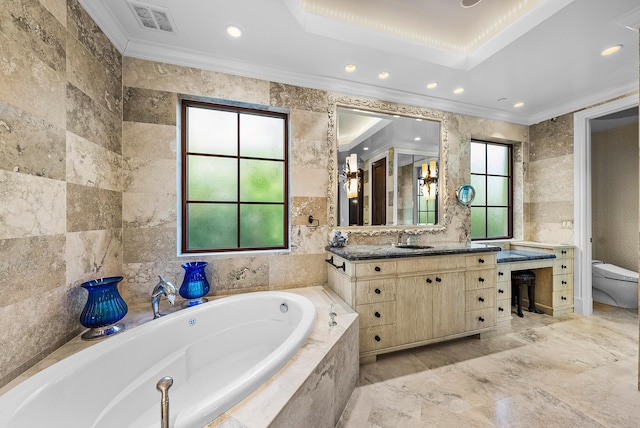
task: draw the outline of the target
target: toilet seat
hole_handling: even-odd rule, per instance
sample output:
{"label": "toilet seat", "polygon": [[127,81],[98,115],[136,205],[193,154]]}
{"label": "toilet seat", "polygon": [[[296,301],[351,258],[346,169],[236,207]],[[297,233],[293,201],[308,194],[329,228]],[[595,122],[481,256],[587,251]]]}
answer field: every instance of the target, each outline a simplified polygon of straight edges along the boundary
{"label": "toilet seat", "polygon": [[638,273],[612,264],[599,263],[592,265],[593,274],[609,279],[628,282],[638,283]]}

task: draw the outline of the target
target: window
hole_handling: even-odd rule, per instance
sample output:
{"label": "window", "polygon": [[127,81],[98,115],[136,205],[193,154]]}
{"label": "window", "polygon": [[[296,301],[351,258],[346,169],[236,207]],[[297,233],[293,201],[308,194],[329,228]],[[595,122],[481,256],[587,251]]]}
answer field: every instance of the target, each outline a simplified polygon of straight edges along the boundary
{"label": "window", "polygon": [[288,249],[288,220],[289,216],[288,195],[288,117],[286,113],[239,106],[222,105],[182,99],[181,119],[182,137],[182,253],[281,249]]}
{"label": "window", "polygon": [[505,144],[493,143],[478,141],[471,141],[471,183],[476,191],[476,196],[471,206],[471,239],[496,239],[513,237],[512,185],[512,146]]}

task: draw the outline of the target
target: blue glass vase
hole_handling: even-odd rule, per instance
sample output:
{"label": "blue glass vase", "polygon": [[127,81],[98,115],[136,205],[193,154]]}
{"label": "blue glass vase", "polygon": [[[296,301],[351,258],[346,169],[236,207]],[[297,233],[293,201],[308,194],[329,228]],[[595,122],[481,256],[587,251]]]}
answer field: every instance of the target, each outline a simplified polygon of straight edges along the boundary
{"label": "blue glass vase", "polygon": [[209,292],[210,286],[205,274],[205,268],[208,263],[206,262],[189,262],[181,265],[185,270],[185,275],[179,291],[180,296],[187,300],[181,305],[184,307],[188,307],[204,303],[208,301],[204,296]]}
{"label": "blue glass vase", "polygon": [[128,308],[126,303],[120,295],[118,291],[117,285],[124,277],[118,276],[98,279],[83,283],[80,285],[88,291],[88,298],[84,308],[80,316],[80,323],[85,327],[90,329],[81,336],[84,340],[97,339],[120,332],[124,329],[123,325],[117,323],[127,314]]}

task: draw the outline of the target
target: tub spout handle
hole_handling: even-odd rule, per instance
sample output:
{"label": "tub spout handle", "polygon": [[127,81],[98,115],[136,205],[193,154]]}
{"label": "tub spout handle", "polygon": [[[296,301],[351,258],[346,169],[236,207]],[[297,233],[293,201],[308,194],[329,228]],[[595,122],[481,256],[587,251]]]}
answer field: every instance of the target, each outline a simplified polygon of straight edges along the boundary
{"label": "tub spout handle", "polygon": [[161,428],[169,428],[169,399],[168,392],[169,388],[173,385],[173,379],[167,376],[160,379],[156,385],[157,389],[161,392]]}
{"label": "tub spout handle", "polygon": [[337,314],[334,309],[334,305],[332,302],[330,305],[329,318],[330,316],[329,326],[332,327],[338,324],[335,319],[335,318],[337,315]]}

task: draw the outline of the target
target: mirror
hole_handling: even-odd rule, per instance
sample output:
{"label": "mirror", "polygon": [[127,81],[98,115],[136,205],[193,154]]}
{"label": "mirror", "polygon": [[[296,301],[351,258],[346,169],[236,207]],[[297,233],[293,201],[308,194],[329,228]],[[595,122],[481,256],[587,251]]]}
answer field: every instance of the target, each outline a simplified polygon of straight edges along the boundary
{"label": "mirror", "polygon": [[468,206],[472,203],[475,198],[476,193],[474,187],[469,184],[465,184],[458,189],[456,193],[458,201],[463,205]]}
{"label": "mirror", "polygon": [[336,226],[422,226],[438,224],[441,210],[439,199],[442,121],[420,110],[406,111],[390,108],[396,105],[386,105],[387,109],[381,108],[374,109],[375,105],[363,106],[336,105],[335,110],[337,161]]}

